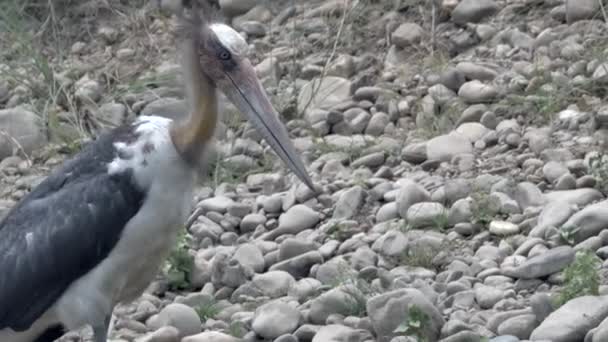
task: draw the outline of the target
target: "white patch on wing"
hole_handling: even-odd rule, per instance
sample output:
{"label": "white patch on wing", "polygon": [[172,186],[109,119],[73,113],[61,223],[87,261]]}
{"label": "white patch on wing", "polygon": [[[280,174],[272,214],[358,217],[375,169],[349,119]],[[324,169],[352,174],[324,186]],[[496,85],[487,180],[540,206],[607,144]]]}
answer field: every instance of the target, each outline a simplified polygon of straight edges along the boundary
{"label": "white patch on wing", "polygon": [[138,136],[133,143],[117,142],[113,144],[117,152],[117,156],[108,166],[108,172],[111,174],[117,174],[131,169],[138,185],[147,190],[158,176],[164,177],[166,173],[175,168],[176,164],[182,163],[181,158],[174,147],[170,134],[171,119],[154,116],[140,116],[133,125],[137,125],[135,132]]}
{"label": "white patch on wing", "polygon": [[249,50],[249,46],[243,37],[236,31],[228,25],[216,23],[209,26],[216,35],[222,44],[234,54],[241,56],[246,56]]}

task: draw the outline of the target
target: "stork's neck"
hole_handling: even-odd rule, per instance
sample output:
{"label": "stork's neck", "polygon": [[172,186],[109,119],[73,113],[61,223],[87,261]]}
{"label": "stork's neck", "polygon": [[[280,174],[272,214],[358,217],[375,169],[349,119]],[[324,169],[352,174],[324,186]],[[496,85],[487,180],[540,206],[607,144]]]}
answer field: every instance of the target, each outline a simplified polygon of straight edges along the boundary
{"label": "stork's neck", "polygon": [[215,85],[203,72],[195,49],[192,45],[186,45],[183,50],[183,73],[189,105],[189,117],[187,120],[176,122],[171,126],[171,136],[174,144],[177,150],[186,161],[196,163],[201,154],[203,149],[212,137],[217,123],[218,117],[217,91]]}

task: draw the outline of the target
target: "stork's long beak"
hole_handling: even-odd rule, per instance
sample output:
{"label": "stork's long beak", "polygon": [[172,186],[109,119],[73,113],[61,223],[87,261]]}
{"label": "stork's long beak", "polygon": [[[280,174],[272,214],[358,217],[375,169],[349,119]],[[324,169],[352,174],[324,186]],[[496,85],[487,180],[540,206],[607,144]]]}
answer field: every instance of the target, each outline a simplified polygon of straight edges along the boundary
{"label": "stork's long beak", "polygon": [[264,138],[283,161],[300,180],[306,184],[308,188],[315,192],[313,184],[302,161],[299,157],[290,138],[289,137],[286,128],[279,119],[279,115],[272,105],[257,76],[254,69],[249,60],[245,59],[235,67],[233,71],[226,72],[227,80],[222,87],[225,94],[235,105],[241,112],[245,114],[254,125],[262,134]]}

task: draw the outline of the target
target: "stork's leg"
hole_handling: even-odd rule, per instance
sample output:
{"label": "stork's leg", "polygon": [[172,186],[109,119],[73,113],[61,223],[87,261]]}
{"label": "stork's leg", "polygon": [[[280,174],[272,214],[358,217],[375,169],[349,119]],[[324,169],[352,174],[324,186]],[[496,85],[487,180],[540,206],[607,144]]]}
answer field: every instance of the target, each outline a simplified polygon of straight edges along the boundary
{"label": "stork's leg", "polygon": [[115,323],[117,318],[112,314],[110,317],[110,321],[108,329],[108,336],[110,336],[111,335],[114,328]]}
{"label": "stork's leg", "polygon": [[97,326],[93,326],[93,332],[94,342],[107,342],[109,326],[111,321],[112,315],[110,314],[105,318],[103,323]]}

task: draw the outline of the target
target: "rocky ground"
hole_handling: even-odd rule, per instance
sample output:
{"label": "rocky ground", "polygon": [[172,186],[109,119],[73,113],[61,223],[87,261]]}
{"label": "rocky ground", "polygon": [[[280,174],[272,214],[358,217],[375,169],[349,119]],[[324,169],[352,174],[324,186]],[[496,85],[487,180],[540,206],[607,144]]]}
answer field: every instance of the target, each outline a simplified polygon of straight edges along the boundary
{"label": "rocky ground", "polygon": [[[608,159],[604,159],[608,118],[608,28],[603,4],[597,0],[297,1],[220,0],[217,5],[254,48],[252,59],[322,194],[316,197],[289,174],[256,133],[230,105],[224,105],[224,118],[204,184],[197,191],[196,206],[185,233],[156,281],[139,301],[117,309],[112,341],[189,342],[272,341],[280,342],[533,341],[608,341],[608,230]],[[171,31],[171,1],[134,2],[128,6],[117,0],[82,2],[63,0],[51,11],[43,6],[4,7],[0,37],[0,216],[69,154],[78,151],[82,139],[143,114],[183,116],[185,109]],[[66,335],[65,342],[90,338],[87,330]]]}

